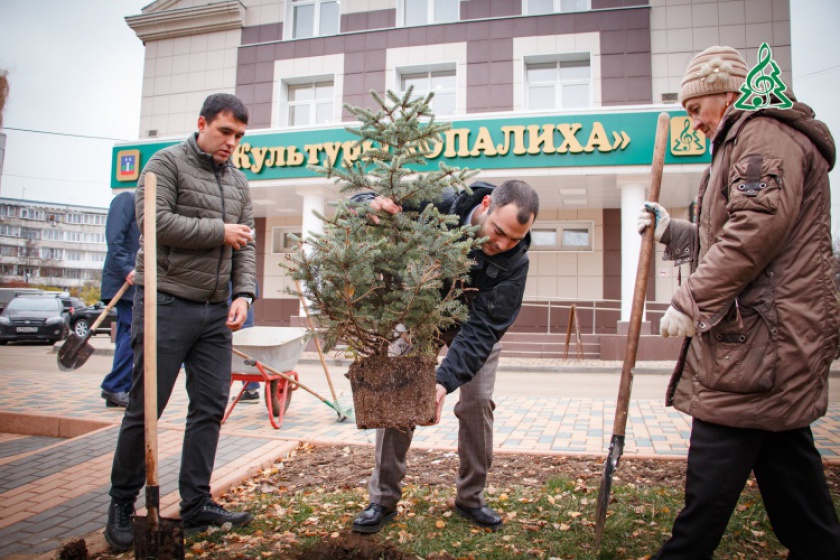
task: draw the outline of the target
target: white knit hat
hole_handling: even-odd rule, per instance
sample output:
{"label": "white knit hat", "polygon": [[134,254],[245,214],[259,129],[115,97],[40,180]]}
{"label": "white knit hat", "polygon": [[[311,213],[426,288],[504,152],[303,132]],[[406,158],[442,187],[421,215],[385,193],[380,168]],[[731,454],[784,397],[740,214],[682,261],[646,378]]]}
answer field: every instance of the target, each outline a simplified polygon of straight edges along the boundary
{"label": "white knit hat", "polygon": [[748,69],[746,62],[736,49],[730,47],[714,46],[706,49],[692,58],[687,68],[681,84],[678,100],[683,106],[688,99],[717,93],[740,92],[739,88],[746,80]]}

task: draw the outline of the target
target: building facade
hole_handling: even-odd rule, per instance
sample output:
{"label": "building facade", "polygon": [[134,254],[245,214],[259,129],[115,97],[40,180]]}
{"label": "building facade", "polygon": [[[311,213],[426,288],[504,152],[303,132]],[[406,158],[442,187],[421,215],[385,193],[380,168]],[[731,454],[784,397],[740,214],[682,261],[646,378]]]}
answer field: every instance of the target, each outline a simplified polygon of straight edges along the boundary
{"label": "building facade", "polygon": [[0,283],[23,282],[30,284],[43,284],[64,289],[79,288],[91,284],[99,286],[106,253],[105,227],[108,210],[104,208],[71,205],[6,198],[0,198]]}
{"label": "building facade", "polygon": [[[281,264],[289,248],[289,234],[306,234],[321,227],[313,212],[329,212],[328,201],[340,195],[336,186],[306,170],[307,164],[354,160],[354,146],[344,128],[351,117],[342,105],[374,106],[369,91],[435,91],[433,107],[438,119],[451,121],[454,127],[430,162],[482,169],[478,178],[497,183],[513,177],[529,181],[541,196],[541,212],[535,228],[525,307],[512,332],[565,334],[574,302],[581,333],[590,337],[618,335],[629,314],[640,243],[634,220],[647,192],[656,116],[666,110],[673,118],[660,201],[677,217],[688,217],[702,170],[708,162],[707,139],[691,131],[675,97],[687,62],[696,52],[715,44],[733,45],[753,64],[760,44],[768,43],[788,85],[791,76],[789,0],[341,0],[158,0],[126,20],[146,46],[140,143],[115,147],[113,189],[131,188],[144,162],[156,150],[195,131],[198,110],[207,94],[220,91],[238,94],[251,110],[250,129],[233,160],[249,176],[258,224],[259,277],[263,293],[256,314],[260,324],[285,324],[300,312]],[[654,328],[682,272],[658,256],[650,272],[647,315]]]}

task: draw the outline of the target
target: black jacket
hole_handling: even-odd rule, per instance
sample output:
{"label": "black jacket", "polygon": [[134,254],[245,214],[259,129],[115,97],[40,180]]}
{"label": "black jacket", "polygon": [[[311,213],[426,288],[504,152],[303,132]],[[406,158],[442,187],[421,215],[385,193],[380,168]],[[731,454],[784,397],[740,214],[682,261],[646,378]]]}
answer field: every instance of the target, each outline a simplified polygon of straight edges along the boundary
{"label": "black jacket", "polygon": [[[446,356],[437,370],[436,379],[449,393],[471,380],[485,363],[493,347],[502,337],[515,320],[521,308],[529,266],[528,250],[531,243],[531,237],[529,232],[522,241],[508,251],[490,257],[480,250],[474,250],[469,257],[476,262],[470,273],[471,287],[478,289],[466,301],[469,308],[469,318],[455,331]],[[465,192],[455,195],[454,191],[448,191],[436,206],[442,212],[458,215],[461,225],[473,209],[480,204],[484,197],[490,195],[495,187],[491,184],[479,181],[470,185],[473,192],[470,196]]]}
{"label": "black jacket", "polygon": [[[531,237],[529,232],[522,241],[508,251],[490,257],[479,250],[472,251],[469,256],[475,263],[470,273],[470,287],[478,290],[468,292],[464,300],[469,309],[468,320],[456,328],[443,334],[449,348],[447,354],[437,370],[436,379],[450,393],[473,378],[485,363],[493,347],[502,337],[515,320],[521,308],[529,266],[528,250],[531,243]],[[484,197],[491,194],[495,186],[479,181],[471,185],[472,194],[458,193],[449,188],[435,205],[441,213],[457,215],[462,226],[472,210],[481,203]],[[374,195],[364,192],[351,198],[358,201],[372,199]]]}

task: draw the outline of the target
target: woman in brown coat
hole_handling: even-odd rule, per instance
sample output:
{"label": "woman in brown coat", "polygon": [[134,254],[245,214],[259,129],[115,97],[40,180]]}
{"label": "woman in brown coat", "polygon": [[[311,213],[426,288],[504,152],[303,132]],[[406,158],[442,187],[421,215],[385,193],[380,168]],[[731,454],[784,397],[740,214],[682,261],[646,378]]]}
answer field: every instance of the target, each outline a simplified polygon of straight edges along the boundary
{"label": "woman in brown coat", "polygon": [[[714,46],[692,58],[681,86],[680,99],[696,129],[711,139],[713,159],[698,190],[699,223],[671,219],[659,204],[645,203],[655,218],[656,239],[667,246],[664,258],[691,263],[691,275],[675,294],[661,324],[662,336],[686,336],[682,356],[669,386],[667,401],[693,418],[687,470],[685,507],[676,519],[672,536],[655,558],[711,559],[751,470],[755,474],[773,528],[793,559],[840,558],[840,527],[825,480],[820,456],[814,445],[810,424],[826,413],[829,364],[837,356],[840,313],[831,271],[830,200],[828,173],[836,160],[833,137],[808,106],[797,102],[789,109],[738,110],[735,105],[748,68],[736,49]],[[641,231],[653,221],[646,211],[638,220]]]}

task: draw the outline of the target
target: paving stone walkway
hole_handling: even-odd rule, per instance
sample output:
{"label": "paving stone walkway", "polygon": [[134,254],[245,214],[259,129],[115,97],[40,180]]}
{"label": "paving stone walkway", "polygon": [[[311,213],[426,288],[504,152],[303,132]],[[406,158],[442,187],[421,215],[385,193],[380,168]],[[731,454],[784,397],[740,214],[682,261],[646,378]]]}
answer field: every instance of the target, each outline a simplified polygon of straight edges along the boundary
{"label": "paving stone walkway", "polygon": [[[0,435],[0,559],[17,554],[39,554],[55,549],[68,539],[101,532],[106,516],[111,461],[122,410],[104,407],[98,391],[100,376],[45,373],[33,376],[5,370],[0,363],[0,412],[27,418],[98,422],[103,427],[74,438],[39,437],[8,433]],[[340,444],[374,445],[374,432],[357,430],[353,422],[338,422],[336,413],[309,394],[297,390],[279,431],[270,426],[264,404],[239,404],[223,427],[213,480],[214,493],[221,492],[289,453],[300,441]],[[608,446],[615,412],[615,398],[546,398],[536,386],[529,396],[497,396],[495,449],[500,452],[604,455]],[[691,419],[656,400],[632,400],[629,412],[625,456],[672,458],[685,458]],[[180,381],[159,424],[161,504],[165,516],[178,516],[177,474],[188,399]],[[441,424],[416,430],[414,447],[454,449],[457,444],[457,422],[451,409],[458,398],[449,397]],[[832,404],[827,415],[812,426],[818,447],[826,462],[840,463],[840,404]],[[585,371],[620,371],[620,364],[591,362],[572,364],[558,360],[506,359],[501,366],[503,371],[552,371],[570,367]],[[652,372],[666,373],[671,364],[639,364]],[[341,393],[338,401],[345,405],[353,404],[349,393]]]}

